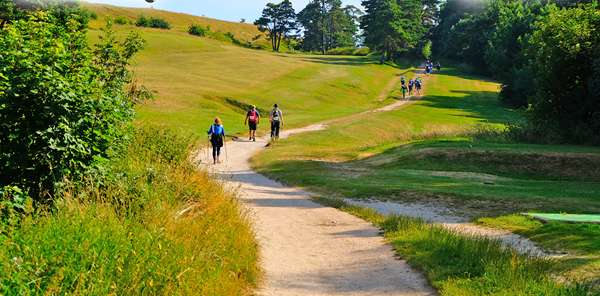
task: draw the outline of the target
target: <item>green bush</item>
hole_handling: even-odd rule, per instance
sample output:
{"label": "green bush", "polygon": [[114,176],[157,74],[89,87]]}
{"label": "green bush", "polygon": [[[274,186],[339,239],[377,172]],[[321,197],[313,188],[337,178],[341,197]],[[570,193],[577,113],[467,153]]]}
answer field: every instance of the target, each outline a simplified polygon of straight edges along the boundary
{"label": "green bush", "polygon": [[367,47],[362,47],[360,48],[359,48],[355,51],[353,53],[354,56],[366,56],[370,53],[370,49]]}
{"label": "green bush", "polygon": [[94,20],[97,20],[98,19],[98,15],[95,11],[91,11],[93,12],[90,12],[90,18]]}
{"label": "green bush", "polygon": [[131,35],[121,46],[117,46],[109,27],[100,48],[93,53],[89,46],[85,34],[75,29],[80,25],[76,22],[69,22],[66,29],[53,23],[53,17],[40,12],[31,16],[29,20],[16,22],[9,29],[2,32],[3,36],[0,40],[0,66],[2,73],[0,80],[0,132],[1,153],[0,186],[15,185],[27,190],[37,202],[44,200],[53,195],[55,186],[66,178],[79,179],[84,172],[103,171],[103,165],[110,156],[116,154],[126,142],[128,124],[134,119],[134,112],[130,103],[131,96],[123,88],[131,81],[132,74],[127,68],[132,65],[134,57],[144,43],[138,35]]}
{"label": "green bush", "polygon": [[143,14],[142,14],[138,16],[138,20],[136,21],[135,25],[139,27],[152,27],[152,23],[150,19],[148,18]]}
{"label": "green bush", "polygon": [[152,16],[151,21],[151,26],[152,28],[165,29],[169,30],[171,27],[169,23],[166,20],[158,18],[153,18]]}
{"label": "green bush", "polygon": [[259,274],[257,245],[248,218],[234,195],[224,190],[219,181],[214,180],[209,172],[198,169],[197,164],[189,162],[189,156],[199,148],[194,144],[196,139],[187,134],[180,134],[146,126],[135,133],[129,147],[109,166],[115,177],[104,179],[102,186],[89,182],[65,188],[60,192],[61,200],[53,213],[43,213],[34,220],[26,219],[14,234],[0,237],[0,295],[55,295],[104,295],[244,295],[255,286],[259,279]]}
{"label": "green bush", "polygon": [[0,189],[0,236],[10,234],[12,230],[18,227],[23,217],[32,213],[32,200],[19,188],[15,186],[6,186]]}
{"label": "green bush", "polygon": [[192,35],[199,36],[203,37],[206,36],[206,32],[207,30],[203,28],[199,25],[191,25],[188,30],[188,33]]}
{"label": "green bush", "polygon": [[118,24],[125,25],[129,23],[129,21],[126,17],[122,16],[119,16],[114,19],[114,22]]}
{"label": "green bush", "polygon": [[143,14],[142,14],[138,16],[138,19],[135,24],[140,27],[156,28],[161,29],[171,29],[170,25],[166,20],[158,18],[151,17],[150,19],[148,18]]}

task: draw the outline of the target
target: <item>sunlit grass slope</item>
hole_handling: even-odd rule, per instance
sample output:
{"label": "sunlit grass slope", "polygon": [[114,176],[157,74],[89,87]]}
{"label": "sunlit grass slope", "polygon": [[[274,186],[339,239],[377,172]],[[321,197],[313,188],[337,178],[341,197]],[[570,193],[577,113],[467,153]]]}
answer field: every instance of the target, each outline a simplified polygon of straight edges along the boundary
{"label": "sunlit grass slope", "polygon": [[[378,97],[398,72],[394,67],[377,65],[375,57],[350,57],[310,56],[290,54],[280,54],[243,48],[215,41],[158,30],[145,30],[142,35],[148,42],[147,49],[139,55],[140,65],[136,70],[142,84],[159,91],[155,101],[148,102],[138,109],[141,119],[178,128],[200,132],[207,130],[215,116],[220,116],[229,134],[241,133],[247,131],[243,124],[246,110],[235,105],[254,104],[261,110],[270,110],[274,103],[278,103],[283,111],[285,122],[284,128],[304,126],[317,121],[358,113],[392,101],[379,102]],[[101,32],[97,30],[89,30],[90,42],[96,43]],[[270,129],[267,119],[258,128],[263,133]],[[261,114],[265,119],[268,114]]]}
{"label": "sunlit grass slope", "polygon": [[[323,131],[293,136],[257,155],[253,160],[253,167],[262,173],[291,185],[306,187],[323,194],[353,198],[374,198],[406,201],[435,201],[464,206],[471,215],[485,213],[510,213],[521,210],[534,210],[584,212],[600,210],[599,194],[600,190],[600,149],[585,147],[528,145],[474,141],[473,137],[495,134],[495,128],[502,128],[502,123],[516,120],[515,114],[496,100],[497,84],[474,77],[470,77],[455,69],[446,69],[427,78],[423,74],[425,96],[391,112],[367,113],[327,122],[330,127]],[[473,127],[472,124],[488,124],[488,127]],[[495,182],[495,185],[484,185],[485,181]],[[397,90],[391,96],[399,96]],[[414,76],[409,72],[406,77]]]}
{"label": "sunlit grass slope", "polygon": [[[154,9],[142,8],[133,8],[114,6],[106,4],[101,4],[81,2],[83,7],[91,11],[96,12],[98,16],[98,20],[90,20],[90,27],[95,28],[104,27],[104,18],[109,15],[111,18],[124,17],[135,23],[139,15],[144,14],[149,18],[151,17],[165,19],[172,27],[171,31],[183,32],[187,32],[188,28],[191,24],[200,25],[204,27],[210,26],[211,31],[220,31],[224,33],[230,32],[239,40],[243,42],[252,41],[255,36],[264,34],[253,24],[245,23],[238,23],[214,19],[205,17]],[[120,27],[131,27],[129,25]]]}

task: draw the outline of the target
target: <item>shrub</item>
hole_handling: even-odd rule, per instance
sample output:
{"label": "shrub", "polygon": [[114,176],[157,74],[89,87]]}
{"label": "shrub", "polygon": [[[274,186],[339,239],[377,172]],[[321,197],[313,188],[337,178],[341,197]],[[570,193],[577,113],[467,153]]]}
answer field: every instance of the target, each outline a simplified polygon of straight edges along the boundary
{"label": "shrub", "polygon": [[167,30],[171,29],[171,27],[169,23],[166,20],[158,18],[153,18],[152,16],[151,21],[151,26],[152,28],[167,29]]}
{"label": "shrub", "polygon": [[127,94],[124,88],[132,80],[132,74],[128,69],[144,41],[137,35],[131,35],[122,46],[117,46],[109,27],[95,59],[84,33],[76,30],[78,23],[69,21],[67,28],[52,23],[53,17],[40,12],[31,16],[29,20],[16,22],[3,32],[3,37],[0,41],[0,67],[4,75],[0,79],[0,145],[0,186],[15,185],[28,190],[35,201],[41,201],[52,195],[56,184],[68,177],[78,179],[84,172],[101,171],[104,162],[112,155],[116,154],[126,142],[128,124],[133,120],[134,112],[129,100],[140,94],[137,89]]}
{"label": "shrub", "polygon": [[143,14],[142,14],[138,16],[138,20],[136,21],[135,25],[139,27],[152,27],[152,23],[150,19],[149,19]]}
{"label": "shrub", "polygon": [[370,53],[370,49],[367,47],[361,47],[363,48],[359,48],[355,51],[353,53],[354,56],[366,56]]}
{"label": "shrub", "polygon": [[98,15],[95,11],[91,11],[93,12],[90,12],[90,18],[94,20],[97,20],[98,19]]}
{"label": "shrub", "polygon": [[353,53],[356,49],[355,47],[343,47],[341,48],[331,49],[326,52],[327,55],[352,55]]}
{"label": "shrub", "polygon": [[122,16],[119,16],[114,19],[114,22],[118,24],[125,25],[129,23],[129,21],[126,17]]}
{"label": "shrub", "polygon": [[6,186],[0,189],[0,235],[7,235],[20,224],[20,222],[23,217],[32,213],[32,200],[19,188],[15,186]]}
{"label": "shrub", "polygon": [[192,35],[199,36],[206,36],[206,30],[199,25],[191,25],[188,30],[188,33]]}

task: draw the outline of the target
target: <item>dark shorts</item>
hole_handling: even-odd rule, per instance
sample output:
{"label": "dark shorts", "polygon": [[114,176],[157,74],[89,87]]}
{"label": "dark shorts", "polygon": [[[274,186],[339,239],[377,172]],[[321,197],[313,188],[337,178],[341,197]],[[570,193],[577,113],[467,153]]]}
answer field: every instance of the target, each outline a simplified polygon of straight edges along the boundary
{"label": "dark shorts", "polygon": [[257,122],[255,121],[250,121],[248,122],[249,128],[249,130],[257,130]]}

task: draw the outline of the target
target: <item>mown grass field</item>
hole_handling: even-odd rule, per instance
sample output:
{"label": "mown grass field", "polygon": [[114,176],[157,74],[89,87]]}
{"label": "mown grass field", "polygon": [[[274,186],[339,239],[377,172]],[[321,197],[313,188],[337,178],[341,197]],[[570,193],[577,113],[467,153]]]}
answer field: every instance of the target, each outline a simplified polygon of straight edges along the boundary
{"label": "mown grass field", "polygon": [[[275,102],[279,104],[285,119],[285,128],[304,126],[310,123],[361,112],[381,105],[377,97],[398,72],[395,68],[388,66],[382,67],[376,64],[376,57],[349,57],[311,56],[291,54],[281,54],[247,49],[198,37],[175,34],[160,30],[144,30],[143,35],[148,44],[147,49],[139,55],[140,66],[136,69],[141,83],[159,92],[155,101],[147,102],[137,110],[142,120],[201,133],[208,129],[215,116],[220,116],[229,135],[245,133],[244,119],[247,110],[236,106],[236,102],[243,104],[254,104],[261,110],[269,111]],[[95,43],[101,32],[97,30],[89,30],[90,42]],[[259,127],[259,133],[267,133],[271,130],[267,119]],[[265,119],[269,114],[261,114]]]}

